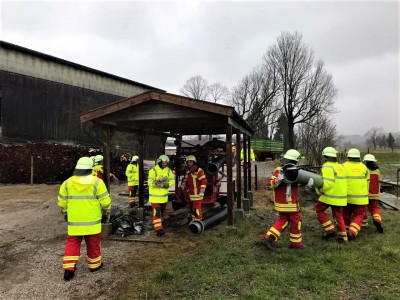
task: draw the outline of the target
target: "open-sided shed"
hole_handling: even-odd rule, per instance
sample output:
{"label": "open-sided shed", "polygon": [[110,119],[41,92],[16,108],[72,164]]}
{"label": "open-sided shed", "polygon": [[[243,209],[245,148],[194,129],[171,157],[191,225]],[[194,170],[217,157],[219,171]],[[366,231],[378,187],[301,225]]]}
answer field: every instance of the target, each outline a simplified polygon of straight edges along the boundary
{"label": "open-sided shed", "polygon": [[[248,125],[237,113],[233,107],[194,99],[164,92],[150,91],[123,100],[115,103],[103,106],[80,115],[81,122],[93,122],[103,133],[105,163],[104,167],[105,181],[109,187],[109,163],[107,159],[109,155],[109,141],[114,131],[133,132],[138,133],[140,147],[139,152],[139,167],[143,171],[143,155],[143,139],[146,134],[174,136],[180,138],[184,135],[195,135],[226,134],[226,156],[228,189],[227,193],[228,209],[228,224],[233,226],[233,194],[234,188],[232,182],[232,134],[236,134],[237,153],[241,151],[241,135],[246,149],[253,131]],[[241,209],[241,167],[238,163],[236,180],[237,188],[237,206]],[[143,194],[142,174],[139,176],[139,206],[143,207],[144,203]],[[245,170],[244,175],[245,197],[247,193],[247,183],[248,171]]]}

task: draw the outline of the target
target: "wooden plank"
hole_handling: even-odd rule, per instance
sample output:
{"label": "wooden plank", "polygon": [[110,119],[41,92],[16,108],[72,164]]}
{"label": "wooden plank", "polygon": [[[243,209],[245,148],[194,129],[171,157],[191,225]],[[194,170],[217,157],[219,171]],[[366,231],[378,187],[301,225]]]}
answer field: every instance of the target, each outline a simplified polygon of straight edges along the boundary
{"label": "wooden plank", "polygon": [[400,210],[400,199],[395,196],[391,194],[387,193],[380,193],[380,200],[381,204],[388,206],[388,207],[396,210]]}

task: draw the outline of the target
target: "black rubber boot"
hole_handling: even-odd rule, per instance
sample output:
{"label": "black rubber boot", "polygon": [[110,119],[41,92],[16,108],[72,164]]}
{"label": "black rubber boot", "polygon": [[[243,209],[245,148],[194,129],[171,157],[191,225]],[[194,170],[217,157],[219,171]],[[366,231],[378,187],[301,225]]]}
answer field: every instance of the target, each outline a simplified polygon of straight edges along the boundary
{"label": "black rubber boot", "polygon": [[373,219],[373,224],[374,224],[376,228],[379,233],[383,233],[383,229],[382,225],[378,222],[374,220]]}
{"label": "black rubber boot", "polygon": [[100,263],[102,264],[98,267],[94,269],[90,269],[90,272],[95,272],[101,269],[102,269],[103,265],[103,263]]}
{"label": "black rubber boot", "polygon": [[65,270],[64,275],[64,280],[68,281],[72,279],[74,276],[75,271],[69,270]]}
{"label": "black rubber boot", "polygon": [[324,231],[322,235],[322,238],[326,240],[331,238],[335,238],[337,234],[336,231],[331,233],[328,233]]}
{"label": "black rubber boot", "polygon": [[165,231],[163,229],[159,229],[161,230],[156,231],[156,235],[159,237],[161,237],[165,235]]}
{"label": "black rubber boot", "polygon": [[347,233],[348,237],[349,242],[350,241],[354,241],[356,237],[357,236],[355,236],[351,233]]}
{"label": "black rubber boot", "polygon": [[264,247],[265,245],[265,248],[271,251],[275,250],[274,249],[274,248],[273,244],[276,239],[275,236],[271,235],[266,240],[265,236],[261,242]]}

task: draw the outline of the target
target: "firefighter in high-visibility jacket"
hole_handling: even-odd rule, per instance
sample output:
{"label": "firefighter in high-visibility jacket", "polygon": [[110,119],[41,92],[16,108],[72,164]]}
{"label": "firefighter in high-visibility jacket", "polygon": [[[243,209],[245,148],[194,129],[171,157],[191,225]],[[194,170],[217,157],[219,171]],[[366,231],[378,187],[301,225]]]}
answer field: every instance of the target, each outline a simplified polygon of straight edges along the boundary
{"label": "firefighter in high-visibility jacket", "polygon": [[346,226],[349,226],[348,234],[348,238],[350,241],[355,239],[360,231],[367,206],[369,202],[368,198],[369,190],[369,172],[366,166],[361,161],[359,149],[351,148],[347,154],[347,160],[344,164],[347,174],[347,205],[343,210],[343,214]]}
{"label": "firefighter in high-visibility jacket", "polygon": [[104,176],[103,159],[104,159],[102,155],[96,155],[94,158],[94,165],[92,173],[93,176],[96,176],[101,179],[104,180]]}
{"label": "firefighter in high-visibility jacket", "polygon": [[139,170],[138,161],[139,157],[135,155],[136,156],[133,156],[129,165],[127,166],[125,174],[126,174],[127,178],[128,191],[129,195],[128,201],[130,206],[133,207],[137,204],[135,204],[135,199],[138,188],[139,182]]}
{"label": "firefighter in high-visibility jacket", "polygon": [[303,247],[301,227],[302,223],[302,219],[298,198],[297,184],[290,184],[285,182],[282,168],[287,164],[291,164],[296,165],[300,157],[300,153],[294,149],[290,149],[285,154],[282,160],[282,167],[278,167],[275,170],[272,175],[267,181],[267,187],[274,190],[274,209],[278,212],[279,216],[278,219],[268,231],[261,242],[268,250],[273,250],[275,242],[281,235],[281,234],[290,223],[290,248],[299,249]]}
{"label": "firefighter in high-visibility jacket", "polygon": [[65,219],[68,223],[68,231],[63,261],[64,279],[69,280],[73,278],[75,270],[75,266],[80,257],[80,247],[83,238],[85,240],[87,251],[87,266],[91,272],[101,269],[103,265],[102,260],[102,255],[100,243],[101,239],[101,225],[102,215],[109,218],[111,203],[110,196],[103,181],[91,174],[92,172],[93,161],[88,157],[83,157],[78,160],[72,177],[63,182],[60,188],[58,198],[58,206],[60,206]]}
{"label": "firefighter in high-visibility jacket", "polygon": [[[320,188],[316,188],[316,191],[320,196],[314,207],[317,218],[324,230],[322,237],[323,239],[327,239],[337,236],[337,241],[340,243],[347,244],[348,240],[346,230],[346,226],[343,217],[343,209],[347,204],[347,183],[346,170],[343,165],[338,163],[337,156],[337,151],[332,147],[326,147],[322,152],[325,162],[322,167],[323,186]],[[334,220],[335,219],[337,228],[325,212],[330,206]],[[313,185],[309,183],[314,179],[310,178],[308,186]]]}
{"label": "firefighter in high-visibility jacket", "polygon": [[173,187],[175,182],[173,171],[167,166],[170,158],[166,155],[160,155],[155,166],[149,172],[148,177],[149,197],[149,201],[152,207],[152,217],[154,230],[159,237],[163,236],[165,232],[163,228],[162,221],[163,216],[168,200],[168,195],[169,187]]}
{"label": "firefighter in high-visibility jacket", "polygon": [[[253,150],[254,149],[250,148],[250,160],[252,162],[256,161],[255,155]],[[240,154],[240,160],[243,161],[244,161],[244,150],[242,147]],[[249,157],[246,157],[246,162],[248,162],[249,161]]]}
{"label": "firefighter in high-visibility jacket", "polygon": [[189,196],[191,204],[191,214],[192,220],[202,220],[202,202],[207,183],[207,179],[205,174],[203,170],[197,164],[196,156],[190,155],[186,157],[186,169],[183,186],[184,186]]}
{"label": "firefighter in high-visibility jacket", "polygon": [[[379,207],[380,189],[380,170],[374,155],[370,154],[366,154],[363,159],[364,163],[368,169],[370,174],[369,191],[369,200],[368,209],[373,219],[373,223],[379,233],[383,233],[382,221],[381,214]],[[368,227],[368,222],[367,213],[365,213],[362,225],[362,227]]]}

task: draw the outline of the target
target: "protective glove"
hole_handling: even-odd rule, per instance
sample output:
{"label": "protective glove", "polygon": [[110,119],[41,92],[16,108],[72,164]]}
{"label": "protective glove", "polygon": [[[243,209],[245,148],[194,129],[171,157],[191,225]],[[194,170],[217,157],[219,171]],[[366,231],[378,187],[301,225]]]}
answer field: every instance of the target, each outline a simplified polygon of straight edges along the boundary
{"label": "protective glove", "polygon": [[202,197],[204,197],[204,191],[202,190],[200,190],[199,196]]}
{"label": "protective glove", "polygon": [[163,186],[162,182],[157,180],[158,181],[154,181],[153,184],[155,187],[161,188]]}
{"label": "protective glove", "polygon": [[310,192],[313,187],[314,183],[313,177],[312,179],[311,177],[305,187],[305,191],[308,192]]}
{"label": "protective glove", "polygon": [[162,185],[163,188],[169,188],[169,183],[168,182],[164,182]]}
{"label": "protective glove", "polygon": [[64,219],[66,222],[68,221],[68,217],[67,213],[63,213]]}
{"label": "protective glove", "polygon": [[276,179],[276,182],[278,185],[283,181],[284,177],[283,173],[281,172],[280,171]]}
{"label": "protective glove", "polygon": [[307,184],[307,185],[310,189],[313,188],[314,182],[313,178],[310,178]]}

